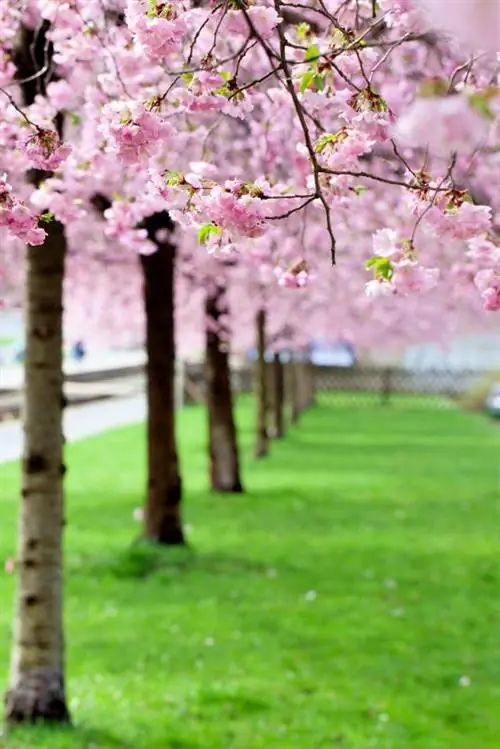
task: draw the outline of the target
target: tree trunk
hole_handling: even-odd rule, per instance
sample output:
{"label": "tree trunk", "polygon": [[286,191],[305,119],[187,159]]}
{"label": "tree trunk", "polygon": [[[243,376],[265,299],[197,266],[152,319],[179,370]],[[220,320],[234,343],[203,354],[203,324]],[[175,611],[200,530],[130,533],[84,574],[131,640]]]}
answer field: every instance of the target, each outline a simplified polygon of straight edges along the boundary
{"label": "tree trunk", "polygon": [[225,301],[225,289],[218,285],[214,292],[207,295],[205,312],[207,317],[205,371],[207,391],[207,402],[209,437],[210,481],[212,490],[223,492],[241,493],[243,488],[241,483],[237,440],[234,416],[228,351],[226,343],[218,326],[221,314],[228,311],[224,309]]}
{"label": "tree trunk", "polygon": [[273,437],[280,439],[284,436],[284,409],[283,409],[285,393],[284,392],[284,370],[279,353],[275,353],[273,361],[273,397],[272,401],[273,411]]}
{"label": "tree trunk", "polygon": [[257,411],[256,438],[254,453],[256,458],[261,458],[268,454],[267,415],[267,377],[265,357],[266,345],[266,335],[265,331],[266,319],[266,311],[262,309],[258,311],[256,318],[257,338],[257,358],[255,370],[255,395]]}
{"label": "tree trunk", "polygon": [[[63,617],[62,612],[63,590],[62,547],[64,518],[63,409],[63,288],[66,248],[65,228],[56,220],[47,225],[47,237],[43,247],[28,247],[26,251],[25,317],[25,377],[23,395],[24,444],[22,466],[22,485],[17,558],[18,569],[13,644],[9,687],[5,697],[5,718],[8,723],[22,723],[44,721],[69,722],[69,715],[65,695]],[[44,94],[47,74],[53,73],[51,64],[53,49],[46,36],[50,23],[45,21],[35,29],[21,26],[14,55],[25,107],[31,105],[38,93]],[[37,186],[51,174],[34,169],[28,176],[29,181]],[[57,115],[54,124],[62,138],[63,116]]]}
{"label": "tree trunk", "polygon": [[304,361],[299,364],[300,370],[299,382],[300,400],[300,410],[302,411],[310,407],[314,404],[314,376],[313,365],[308,361]]}
{"label": "tree trunk", "polygon": [[290,417],[290,423],[293,425],[297,424],[299,419],[298,393],[297,372],[297,364],[292,358],[287,366],[288,377],[287,378],[287,395]]}
{"label": "tree trunk", "polygon": [[306,369],[307,365],[301,360],[297,365],[297,374],[298,406],[300,415],[307,407],[308,396],[307,387],[307,374]]}
{"label": "tree trunk", "polygon": [[62,419],[64,403],[63,393],[62,346],[62,296],[66,244],[63,226],[55,221],[48,225],[48,235],[44,247],[27,247],[26,307],[25,312],[26,336],[25,373],[23,414],[24,422],[24,451],[22,467],[22,490],[18,550],[18,576],[13,651],[9,689],[5,698],[6,721],[11,722],[34,722],[40,720],[64,722],[70,720],[65,698],[62,608],[63,582],[62,565],[63,505],[63,442]]}
{"label": "tree trunk", "polygon": [[147,383],[147,468],[148,474],[145,510],[144,532],[146,539],[159,544],[170,545],[185,544],[181,516],[181,489],[175,431],[175,348],[174,325],[174,273],[176,248],[170,240],[157,241],[156,231],[173,231],[173,225],[167,213],[162,212],[147,218],[144,223],[150,237],[157,247],[157,251],[150,255],[141,255],[140,259],[143,276],[143,290],[146,315]]}
{"label": "tree trunk", "polygon": [[310,360],[307,365],[308,379],[308,405],[311,407],[316,404],[316,385],[315,368],[313,363]]}

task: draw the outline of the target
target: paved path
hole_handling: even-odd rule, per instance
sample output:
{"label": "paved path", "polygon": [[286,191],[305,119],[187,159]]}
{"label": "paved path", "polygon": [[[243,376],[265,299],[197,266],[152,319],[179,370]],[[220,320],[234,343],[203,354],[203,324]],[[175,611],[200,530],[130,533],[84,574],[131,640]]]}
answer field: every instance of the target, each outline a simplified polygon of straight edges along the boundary
{"label": "paved path", "polygon": [[[99,434],[109,429],[129,424],[142,422],[146,415],[146,401],[144,395],[137,395],[132,397],[120,398],[67,408],[64,417],[64,430],[67,441],[76,441],[92,435]],[[0,463],[18,459],[22,453],[23,436],[21,422],[13,421],[0,424]]]}
{"label": "paved path", "polygon": [[[81,361],[68,360],[64,362],[64,370],[67,377],[91,373],[100,373],[104,374],[108,371],[112,371],[130,367],[139,367],[144,365],[146,360],[144,350],[125,352],[106,352],[87,356]],[[0,389],[17,389],[22,387],[23,377],[23,366],[18,364],[0,365]]]}

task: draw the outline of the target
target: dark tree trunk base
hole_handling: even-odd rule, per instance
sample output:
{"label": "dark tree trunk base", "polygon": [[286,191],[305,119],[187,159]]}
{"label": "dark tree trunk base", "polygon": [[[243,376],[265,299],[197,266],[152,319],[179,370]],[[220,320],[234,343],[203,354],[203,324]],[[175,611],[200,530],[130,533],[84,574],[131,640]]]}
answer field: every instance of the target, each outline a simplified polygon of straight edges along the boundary
{"label": "dark tree trunk base", "polygon": [[186,544],[182,525],[181,510],[181,480],[177,476],[178,483],[176,487],[171,487],[165,492],[157,492],[150,486],[148,492],[148,510],[145,520],[145,528],[144,539],[155,544],[177,546]]}
{"label": "dark tree trunk base", "polygon": [[254,458],[259,459],[266,457],[269,454],[267,438],[261,439],[258,438],[255,446],[254,453]]}
{"label": "dark tree trunk base", "polygon": [[244,489],[241,483],[239,481],[229,485],[212,484],[212,490],[217,493],[233,493],[237,494],[240,493],[244,493]]}
{"label": "dark tree trunk base", "polygon": [[160,212],[146,218],[144,223],[149,239],[155,243],[157,249],[154,254],[140,256],[144,283],[144,300],[146,313],[147,387],[148,414],[147,421],[147,450],[148,480],[144,524],[144,538],[156,544],[177,546],[185,544],[182,526],[181,513],[182,485],[180,475],[176,441],[175,380],[174,278],[176,249],[172,239],[159,241],[156,236],[159,230],[172,232],[174,227],[168,213]]}
{"label": "dark tree trunk base", "polygon": [[156,535],[151,534],[146,537],[146,540],[157,545],[174,546],[184,546],[186,543],[182,529],[176,530],[169,527],[165,529],[161,528]]}
{"label": "dark tree trunk base", "polygon": [[16,686],[7,692],[5,698],[5,719],[7,724],[17,724],[42,722],[64,724],[70,723],[70,716],[66,704],[62,676],[61,672],[50,669],[38,669],[22,675],[18,680]]}
{"label": "dark tree trunk base", "polygon": [[150,534],[147,538],[148,541],[161,545],[169,545],[174,546],[185,545],[185,540],[182,527],[175,527],[171,522],[166,522],[161,525],[156,534]]}

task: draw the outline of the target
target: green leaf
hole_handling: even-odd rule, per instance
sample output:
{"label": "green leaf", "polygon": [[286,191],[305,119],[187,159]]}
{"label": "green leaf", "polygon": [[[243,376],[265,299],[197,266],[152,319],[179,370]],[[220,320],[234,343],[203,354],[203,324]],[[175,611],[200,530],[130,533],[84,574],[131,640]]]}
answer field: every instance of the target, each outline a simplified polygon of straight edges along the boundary
{"label": "green leaf", "polygon": [[180,172],[176,171],[168,171],[163,174],[165,181],[168,186],[176,186],[182,183],[184,178]]}
{"label": "green leaf", "polygon": [[449,84],[444,80],[435,78],[424,80],[419,86],[417,92],[418,96],[425,98],[429,98],[446,96],[448,93]]}
{"label": "green leaf", "polygon": [[304,22],[303,22],[298,25],[296,29],[297,37],[300,39],[304,39],[308,35],[310,31],[310,27],[308,23]]}
{"label": "green leaf", "polygon": [[316,142],[314,149],[316,153],[322,153],[327,146],[331,143],[335,143],[338,137],[334,134],[325,134],[320,137]]}
{"label": "green leaf", "polygon": [[316,44],[309,46],[305,53],[305,60],[310,62],[316,60],[320,57],[321,53],[319,46]]}
{"label": "green leaf", "polygon": [[300,92],[303,93],[309,88],[310,88],[315,78],[315,74],[313,70],[308,70],[303,73],[300,79]]}
{"label": "green leaf", "polygon": [[479,114],[489,120],[494,120],[495,116],[488,103],[488,98],[484,95],[480,93],[472,93],[468,98],[471,105]]}
{"label": "green leaf", "polygon": [[39,216],[39,221],[47,224],[52,222],[56,219],[53,213],[49,211],[46,211]]}
{"label": "green leaf", "polygon": [[381,278],[385,280],[390,280],[393,274],[393,268],[392,263],[389,258],[378,256],[374,256],[367,261],[366,266],[367,269],[373,269],[375,278]]}
{"label": "green leaf", "polygon": [[220,227],[213,223],[209,223],[200,227],[198,234],[198,240],[199,244],[204,244],[209,240],[212,235],[220,235],[222,231]]}
{"label": "green leaf", "polygon": [[320,75],[321,74],[316,74],[314,77],[314,85],[317,91],[322,91],[325,87],[325,85],[324,76]]}

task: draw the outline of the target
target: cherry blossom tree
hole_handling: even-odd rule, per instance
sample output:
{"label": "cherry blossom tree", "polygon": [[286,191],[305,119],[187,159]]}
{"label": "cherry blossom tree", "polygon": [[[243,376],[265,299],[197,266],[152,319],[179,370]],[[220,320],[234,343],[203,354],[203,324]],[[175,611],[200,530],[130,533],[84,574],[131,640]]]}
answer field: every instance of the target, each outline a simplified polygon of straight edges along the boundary
{"label": "cherry blossom tree", "polygon": [[[22,464],[22,498],[18,539],[19,581],[17,589],[14,639],[10,685],[6,697],[6,718],[12,722],[34,721],[41,717],[66,722],[69,718],[64,685],[64,644],[62,630],[62,568],[63,478],[64,474],[62,424],[63,394],[62,359],[62,311],[61,306],[66,246],[65,229],[59,220],[50,221],[46,230],[34,227],[32,215],[28,218],[22,204],[7,198],[7,209],[15,219],[13,233],[20,239],[36,244],[44,236],[44,249],[28,244],[26,256],[26,343],[24,397],[24,450]],[[37,73],[46,54],[50,63],[52,51],[46,36],[49,24],[43,23],[37,39],[31,27],[21,26],[13,49],[25,108],[34,105],[38,87],[44,90],[46,77]],[[56,115],[48,129],[38,126],[25,142],[27,156],[33,167],[28,180],[37,188],[67,154],[67,148],[59,145],[63,132],[63,118]]]}
{"label": "cherry blossom tree", "polygon": [[[310,4],[277,0],[222,0],[210,3],[145,0],[20,0],[0,8],[0,227],[8,237],[7,252],[27,243],[27,321],[25,510],[29,503],[39,511],[24,512],[13,677],[7,701],[8,717],[15,720],[68,719],[64,690],[61,622],[62,444],[62,292],[65,255],[77,270],[102,243],[93,236],[94,195],[105,195],[110,203],[101,229],[106,241],[141,259],[149,316],[148,337],[166,348],[148,367],[150,399],[160,398],[159,380],[172,377],[174,343],[173,310],[174,253],[170,221],[177,225],[176,235],[195,236],[201,253],[254,258],[250,271],[259,354],[257,455],[267,451],[264,355],[267,341],[284,333],[282,290],[298,295],[293,323],[295,347],[307,339],[312,320],[328,317],[329,329],[349,329],[358,340],[401,340],[405,335],[444,335],[456,314],[480,318],[472,293],[487,313],[500,309],[500,258],[498,225],[499,107],[497,2],[461,0],[461,13],[450,14],[438,0],[311,0]],[[176,541],[181,542],[180,483],[173,433],[171,389],[165,413],[150,421],[154,451],[148,456],[151,473],[146,530],[156,541],[164,539],[163,522],[169,516]],[[40,600],[42,545],[50,546],[50,597]],[[42,498],[47,497],[54,521],[50,538],[43,534]],[[51,641],[30,642],[45,621]],[[1,260],[12,297],[12,259]],[[168,316],[159,301],[162,293],[168,295]],[[435,29],[461,36],[464,43]]]}

